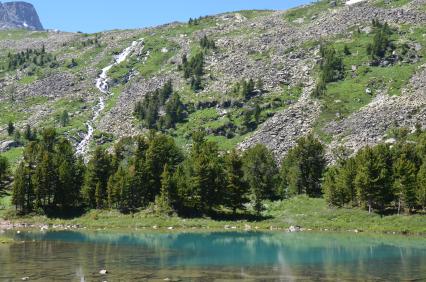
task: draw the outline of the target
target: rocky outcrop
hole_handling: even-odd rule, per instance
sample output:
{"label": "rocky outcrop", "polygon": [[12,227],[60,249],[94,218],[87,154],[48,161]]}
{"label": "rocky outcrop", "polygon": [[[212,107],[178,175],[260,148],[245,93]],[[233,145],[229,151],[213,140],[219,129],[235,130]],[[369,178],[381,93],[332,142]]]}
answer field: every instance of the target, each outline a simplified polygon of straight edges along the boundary
{"label": "rocky outcrop", "polygon": [[426,66],[423,66],[417,74],[412,78],[410,83],[401,96],[390,96],[386,94],[378,95],[371,103],[340,122],[331,122],[325,127],[325,131],[333,136],[333,141],[329,146],[328,155],[329,159],[333,161],[332,148],[343,146],[353,153],[366,146],[371,146],[383,141],[388,138],[387,134],[391,128],[403,127],[413,129],[417,123],[424,128],[426,127],[426,93],[425,89],[426,81]]}
{"label": "rocky outcrop", "polygon": [[19,2],[12,2],[0,3],[0,30],[5,29],[20,29],[39,30],[43,30],[43,27],[38,16],[37,12],[32,4],[25,2],[17,1]]}
{"label": "rocky outcrop", "polygon": [[298,102],[282,112],[267,120],[255,134],[238,146],[243,150],[247,149],[257,144],[263,144],[273,152],[276,159],[280,162],[288,151],[295,145],[298,139],[310,133],[312,128],[320,113],[320,105],[318,101],[311,100],[309,97],[312,87],[307,87],[304,91],[304,93]]}

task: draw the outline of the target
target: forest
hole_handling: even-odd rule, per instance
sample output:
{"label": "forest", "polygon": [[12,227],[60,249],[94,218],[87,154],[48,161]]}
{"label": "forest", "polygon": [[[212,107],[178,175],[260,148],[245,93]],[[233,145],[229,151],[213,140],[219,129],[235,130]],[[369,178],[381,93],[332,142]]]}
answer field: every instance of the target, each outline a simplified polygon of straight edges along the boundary
{"label": "forest", "polygon": [[[324,197],[331,207],[357,207],[382,214],[406,213],[411,214],[420,212],[426,208],[426,133],[417,132],[418,142],[401,141],[393,145],[385,144],[365,148],[350,157],[342,148],[339,160],[328,168],[323,146],[312,134],[300,139],[295,147],[291,149],[280,165],[276,163],[272,152],[262,145],[257,145],[243,152],[235,150],[224,152],[219,150],[217,143],[207,140],[204,131],[195,131],[192,136],[192,147],[187,151],[182,151],[169,136],[153,131],[138,137],[121,139],[110,152],[101,147],[96,148],[93,156],[87,164],[75,154],[74,148],[68,140],[58,135],[54,128],[45,128],[26,144],[23,159],[16,169],[12,186],[12,200],[19,214],[61,214],[77,209],[85,210],[96,209],[116,209],[123,213],[132,213],[150,206],[165,214],[177,214],[183,216],[201,216],[228,211],[233,214],[242,213],[262,214],[264,200],[280,200],[303,194],[312,197]],[[6,191],[10,171],[4,158],[0,158],[0,189]]]}

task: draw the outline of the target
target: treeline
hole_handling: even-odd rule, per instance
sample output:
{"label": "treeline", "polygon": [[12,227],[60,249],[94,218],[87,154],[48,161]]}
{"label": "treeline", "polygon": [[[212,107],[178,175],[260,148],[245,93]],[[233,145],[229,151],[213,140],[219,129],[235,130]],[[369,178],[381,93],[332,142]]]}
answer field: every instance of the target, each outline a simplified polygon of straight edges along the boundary
{"label": "treeline", "polygon": [[353,157],[346,160],[341,160],[337,165],[330,167],[325,175],[323,185],[324,195],[329,204],[338,207],[350,206],[365,207],[370,211],[377,210],[382,213],[388,210],[397,210],[398,214],[403,211],[410,213],[417,208],[426,208],[426,134],[422,135],[419,144],[405,142],[391,146],[383,144],[373,147],[364,148]]}
{"label": "treeline", "polygon": [[218,208],[228,208],[235,212],[240,209],[244,209],[249,202],[257,212],[262,211],[262,200],[279,198],[277,177],[278,169],[271,153],[263,146],[258,145],[241,155],[237,150],[227,153],[219,151],[217,144],[206,140],[204,133],[200,132],[193,133],[193,146],[186,157],[177,146],[172,138],[160,133],[151,132],[146,136],[121,141],[116,145],[113,155],[98,147],[86,167],[81,159],[75,157],[73,148],[69,142],[63,138],[58,137],[54,129],[46,129],[41,134],[41,138],[28,144],[24,153],[24,159],[17,168],[13,188],[13,203],[21,213],[42,212],[49,210],[65,210],[77,207],[104,209],[113,208],[125,212],[135,211],[152,204],[163,213],[173,211],[189,215],[207,214]]}
{"label": "treeline", "polygon": [[54,68],[59,65],[57,61],[55,56],[45,51],[44,45],[41,49],[28,49],[24,51],[14,54],[8,52],[7,61],[7,70],[10,71],[18,69],[23,69],[29,67],[33,65],[40,67],[48,66]]}
{"label": "treeline", "polygon": [[[136,103],[134,111],[134,115],[140,120],[146,128],[151,129],[163,130],[175,127],[176,123],[182,122],[187,117],[187,111],[186,107],[182,102],[178,93],[173,91],[172,81],[168,80],[163,87],[153,92],[146,95],[143,100]],[[161,111],[164,114],[160,115]]]}
{"label": "treeline", "polygon": [[67,140],[57,135],[54,129],[45,129],[37,140],[30,142],[25,148],[24,159],[17,168],[13,188],[13,203],[21,213],[42,212],[77,208],[94,209],[117,209],[123,212],[134,212],[151,206],[159,212],[193,216],[216,213],[228,210],[234,213],[248,209],[258,214],[263,210],[263,201],[284,199],[302,194],[312,197],[324,197],[331,206],[342,207],[346,206],[366,208],[370,211],[387,212],[405,211],[409,213],[426,207],[426,134],[422,135],[417,145],[406,142],[392,146],[384,145],[363,149],[354,157],[340,159],[337,164],[327,169],[323,145],[312,134],[300,139],[283,160],[279,168],[271,152],[264,145],[257,145],[243,152],[235,151],[221,152],[216,143],[207,140],[204,132],[198,131],[192,134],[192,145],[188,153],[183,153],[171,137],[151,130],[147,135],[122,140],[116,144],[111,154],[98,146],[87,166],[80,158],[75,157],[74,149]]}
{"label": "treeline", "polygon": [[188,22],[188,25],[192,26],[196,26],[200,24],[203,20],[210,18],[210,16],[201,16],[197,18],[190,18]]}

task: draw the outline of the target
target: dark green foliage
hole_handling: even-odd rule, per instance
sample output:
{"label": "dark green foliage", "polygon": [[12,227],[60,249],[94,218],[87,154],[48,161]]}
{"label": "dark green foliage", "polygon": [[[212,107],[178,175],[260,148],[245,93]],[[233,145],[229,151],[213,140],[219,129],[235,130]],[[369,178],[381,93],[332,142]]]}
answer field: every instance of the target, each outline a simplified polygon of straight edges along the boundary
{"label": "dark green foliage", "polygon": [[32,178],[32,168],[23,162],[17,167],[15,173],[12,198],[12,202],[19,211],[25,214],[33,211],[34,203],[34,191],[31,178]]}
{"label": "dark green foliage", "polygon": [[[185,110],[186,108],[181,101],[179,95],[173,92],[172,82],[168,81],[162,88],[156,90],[155,92],[149,93],[145,96],[144,100],[136,103],[134,113],[139,120],[143,121],[144,126],[150,129],[160,129],[158,130],[173,128],[176,123],[183,121],[186,116]],[[161,107],[165,107],[166,115],[160,118],[159,113]]]}
{"label": "dark green foliage", "polygon": [[216,49],[216,46],[214,40],[208,38],[207,35],[204,35],[200,41],[200,46],[204,49]]}
{"label": "dark green foliage", "polygon": [[247,202],[248,192],[249,192],[248,187],[249,188],[244,178],[243,163],[242,159],[238,152],[233,149],[230,153],[225,156],[225,164],[226,190],[224,194],[226,195],[226,206],[233,210],[234,215],[238,209],[245,209],[243,204]]}
{"label": "dark green foliage", "polygon": [[344,67],[342,59],[338,55],[335,49],[329,46],[323,45],[320,50],[320,52],[322,59],[320,66],[321,76],[320,74],[320,79],[326,83],[338,81],[344,77]]}
{"label": "dark green foliage", "polygon": [[426,163],[423,163],[418,172],[417,177],[417,190],[416,194],[417,200],[417,204],[425,210],[426,210]]}
{"label": "dark green foliage", "polygon": [[132,168],[127,169],[121,166],[120,166],[116,172],[109,178],[107,189],[109,207],[117,209],[125,213],[131,211],[135,211],[140,205],[140,201],[138,198],[139,194],[132,180]]}
{"label": "dark green foliage", "polygon": [[197,91],[202,90],[202,77],[204,73],[204,54],[203,52],[199,52],[188,60],[186,55],[183,55],[182,60],[182,64],[180,67],[182,70],[184,74],[184,78],[189,79],[191,83],[191,87],[193,91]]}
{"label": "dark green foliage", "polygon": [[324,154],[324,147],[313,135],[309,135],[306,137],[299,139],[296,146],[289,151],[282,163],[281,173],[282,185],[281,190],[284,195],[291,195],[306,194],[312,197],[319,197],[322,193],[320,183],[326,164]]}
{"label": "dark green foliage", "polygon": [[179,167],[175,177],[177,187],[177,194],[179,199],[177,205],[184,209],[192,209],[199,212],[210,212],[216,206],[223,203],[223,194],[222,187],[224,187],[224,182],[223,159],[220,157],[216,143],[206,141],[204,132],[195,132],[193,135],[193,145],[189,158]]}
{"label": "dark green foliage", "polygon": [[248,184],[251,190],[252,205],[258,214],[262,211],[263,208],[262,201],[266,199],[273,199],[277,197],[278,169],[272,154],[264,145],[256,145],[245,152],[243,156],[243,163],[244,177]]}
{"label": "dark green foliage", "polygon": [[204,54],[203,52],[199,52],[188,60],[187,61],[186,56],[185,54],[182,60],[182,68],[184,73],[184,77],[187,79],[193,76],[202,76],[204,73]]}
{"label": "dark green foliage", "polygon": [[21,212],[26,213],[33,211],[42,212],[48,208],[57,209],[65,209],[80,205],[80,189],[84,171],[84,166],[81,160],[76,160],[74,149],[68,140],[58,137],[54,129],[49,128],[42,131],[42,140],[30,142],[25,149],[24,154],[24,159],[15,172],[15,179],[13,189],[13,202]]}
{"label": "dark green foliage", "polygon": [[159,195],[161,186],[161,174],[163,173],[164,167],[167,163],[170,171],[174,171],[178,164],[182,162],[183,158],[182,154],[172,138],[162,134],[157,134],[149,140],[149,146],[145,154],[145,159],[143,160],[145,173],[145,181],[143,184],[147,185],[149,188],[143,196],[144,202],[150,202],[154,201],[156,196]]}
{"label": "dark green foliage", "polygon": [[5,191],[7,184],[8,184],[10,175],[9,164],[6,158],[0,155],[0,196],[2,196]]}
{"label": "dark green foliage", "polygon": [[9,53],[7,57],[8,61],[7,62],[7,70],[11,71],[18,69],[24,69],[32,65],[40,67],[49,66],[53,68],[57,66],[56,57],[51,54],[46,52],[44,46],[40,50],[28,49],[24,51],[14,54]]}
{"label": "dark green foliage", "polygon": [[253,79],[247,80],[249,81],[243,80],[241,83],[241,92],[242,96],[245,100],[249,100],[254,94],[255,86],[254,80]]}
{"label": "dark green foliage", "polygon": [[69,115],[67,110],[64,110],[61,114],[59,118],[60,125],[63,127],[66,127],[69,123]]}
{"label": "dark green foliage", "polygon": [[355,187],[356,165],[355,161],[352,157],[343,163],[333,167],[330,167],[325,174],[323,182],[323,188],[324,197],[328,203],[332,206],[341,207],[351,204],[353,206],[357,205],[356,191]]}
{"label": "dark green foliage", "polygon": [[[343,153],[336,165],[329,168],[322,179],[325,163],[323,146],[311,135],[300,139],[295,147],[289,151],[279,172],[272,154],[264,145],[257,145],[247,150],[241,157],[237,151],[220,152],[216,143],[207,140],[204,132],[198,130],[192,135],[193,145],[186,159],[171,137],[152,131],[145,136],[124,139],[116,145],[112,155],[100,148],[96,149],[86,168],[82,159],[76,157],[73,147],[66,139],[59,137],[54,129],[47,128],[41,131],[39,140],[28,142],[24,152],[24,158],[16,170],[13,186],[12,202],[21,213],[42,212],[57,210],[66,211],[84,205],[88,208],[113,208],[125,213],[137,211],[154,203],[155,210],[163,214],[179,213],[194,216],[203,214],[212,215],[227,209],[235,214],[244,209],[250,200],[254,211],[258,214],[263,210],[263,200],[282,199],[293,195],[305,193],[315,198],[323,194],[330,206],[340,207],[351,206],[368,207],[369,211],[377,210],[383,213],[391,210],[412,213],[426,206],[426,167],[424,163],[425,134],[419,132],[417,145],[402,141],[392,147],[381,145],[371,148],[367,147],[346,160]],[[10,180],[7,162],[0,156],[0,192]]]}
{"label": "dark green foliage", "polygon": [[76,59],[72,58],[70,62],[67,66],[69,69],[70,67],[70,69],[75,67],[78,66],[78,61],[77,63]]}
{"label": "dark green foliage", "polygon": [[12,121],[9,121],[8,124],[7,131],[9,136],[12,136],[15,131],[15,127]]}
{"label": "dark green foliage", "polygon": [[322,45],[320,49],[320,53],[322,58],[320,65],[320,73],[316,88],[315,89],[313,94],[315,97],[319,97],[325,92],[327,83],[338,81],[344,77],[344,66],[342,58],[340,58],[334,48],[327,45]]}
{"label": "dark green foliage", "polygon": [[377,20],[373,20],[374,36],[373,43],[367,46],[367,53],[371,56],[373,60],[384,58],[388,52],[392,51],[393,47],[390,37],[392,35],[392,31],[387,23],[382,24]]}
{"label": "dark green foliage", "polygon": [[415,206],[416,202],[416,173],[417,171],[415,163],[412,162],[407,155],[402,154],[393,162],[393,174],[394,182],[393,180],[394,195],[396,196],[396,200],[398,204],[398,212],[399,214],[402,208],[409,212]]}
{"label": "dark green foliage", "polygon": [[167,164],[164,167],[163,172],[161,175],[161,185],[160,194],[156,197],[155,202],[157,210],[161,213],[170,215],[174,212],[173,211],[171,200],[171,191],[173,191],[174,187],[173,182],[172,175]]}
{"label": "dark green foliage", "polygon": [[102,148],[98,147],[95,151],[93,157],[89,162],[87,166],[87,170],[85,176],[83,190],[83,198],[87,206],[91,208],[102,208],[106,207],[107,191],[107,186],[109,178],[112,173],[112,169],[111,158]]}
{"label": "dark green foliage", "polygon": [[343,53],[347,56],[351,55],[351,52],[347,44],[346,46],[345,44],[344,48]]}
{"label": "dark green foliage", "polygon": [[417,146],[402,141],[391,148],[386,145],[379,145],[372,148],[368,147],[360,151],[353,157],[329,169],[325,176],[323,184],[323,188],[326,200],[332,206],[341,207],[347,205],[366,207],[370,212],[377,210],[382,213],[386,210],[395,210],[398,214],[402,211],[410,213],[417,208],[425,208],[425,203],[426,167],[423,159],[425,155],[423,150],[422,141],[424,137],[420,136],[420,141]]}
{"label": "dark green foliage", "polygon": [[37,138],[37,134],[36,129],[32,130],[30,125],[27,124],[24,130],[23,136],[26,140],[31,141],[35,141]]}
{"label": "dark green foliage", "polygon": [[173,94],[168,102],[166,103],[165,108],[164,124],[163,124],[162,128],[174,128],[177,122],[178,123],[183,121],[186,117],[186,109],[185,105],[181,102],[180,97],[178,93],[173,93]]}

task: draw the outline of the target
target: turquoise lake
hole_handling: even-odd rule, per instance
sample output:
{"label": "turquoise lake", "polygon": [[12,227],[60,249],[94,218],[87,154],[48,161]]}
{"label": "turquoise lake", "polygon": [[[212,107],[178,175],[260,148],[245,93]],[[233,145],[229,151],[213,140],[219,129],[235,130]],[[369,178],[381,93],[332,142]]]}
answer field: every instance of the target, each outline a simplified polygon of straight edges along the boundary
{"label": "turquoise lake", "polygon": [[[379,236],[359,234],[311,233],[260,233],[255,232],[235,233],[226,232],[204,233],[143,233],[125,234],[101,232],[62,232],[23,232],[19,234],[10,232],[5,234],[22,242],[0,245],[0,281],[20,281],[24,277],[29,277],[29,281],[234,281],[348,281],[398,281],[403,280],[426,281],[426,239],[421,237]],[[98,272],[104,268],[109,272],[104,276]]]}

